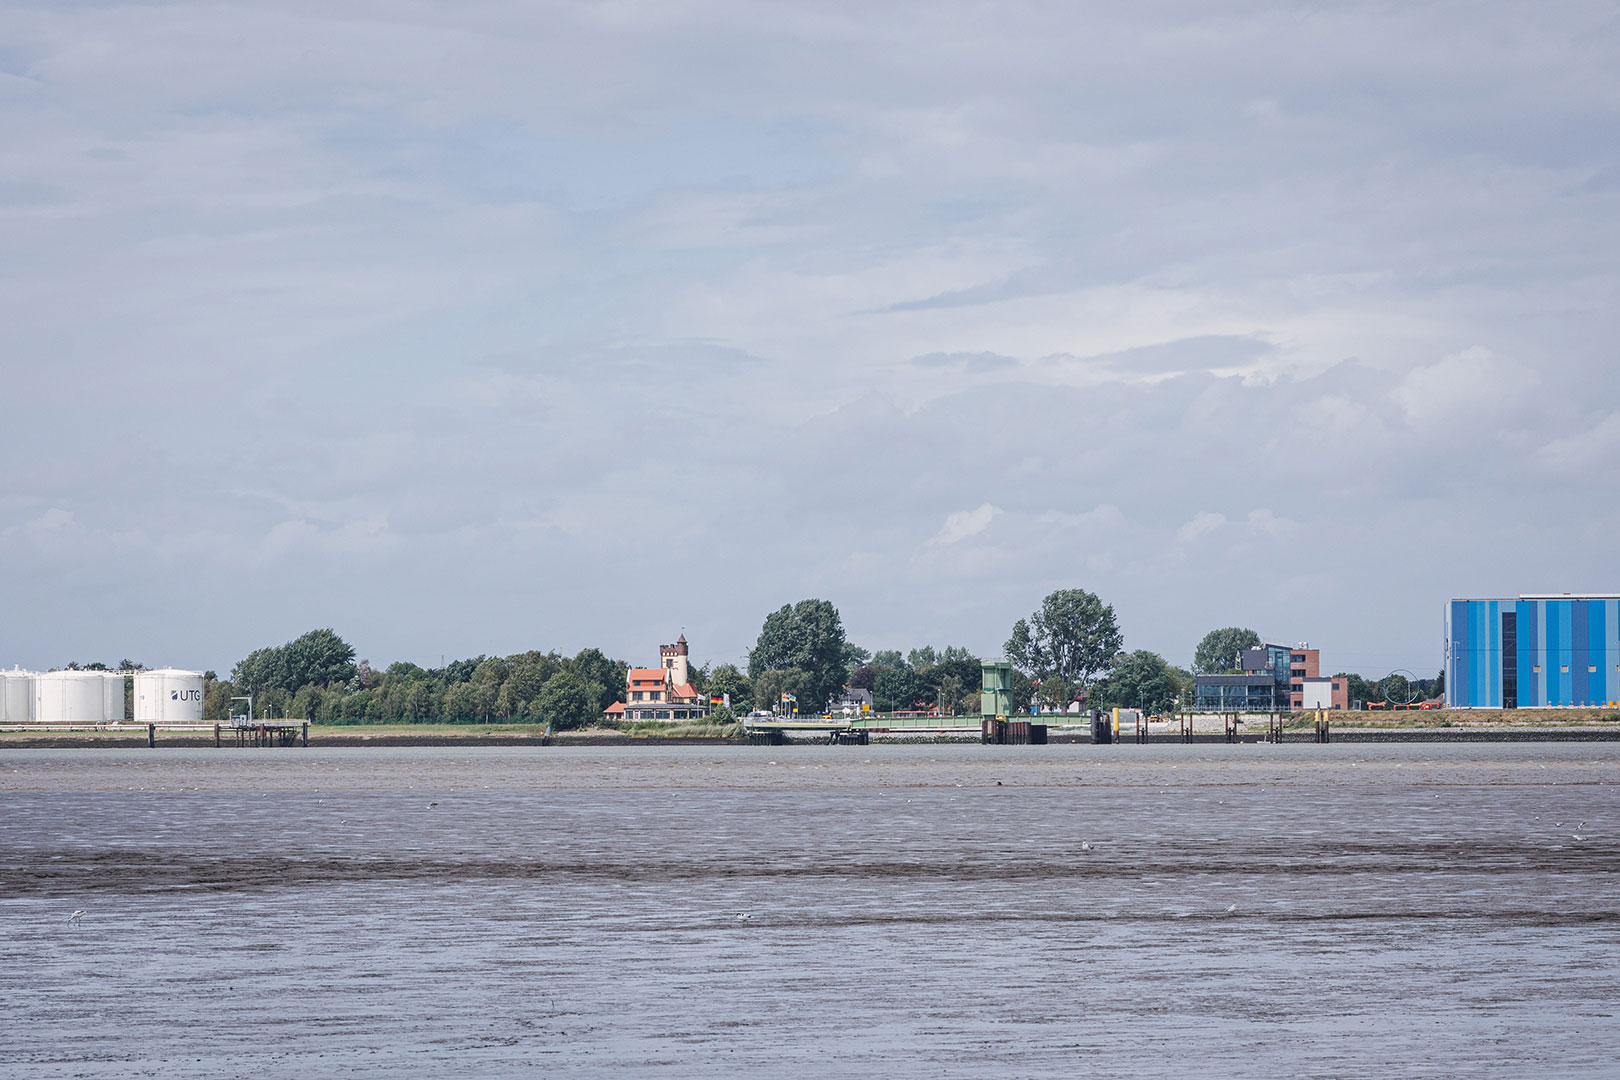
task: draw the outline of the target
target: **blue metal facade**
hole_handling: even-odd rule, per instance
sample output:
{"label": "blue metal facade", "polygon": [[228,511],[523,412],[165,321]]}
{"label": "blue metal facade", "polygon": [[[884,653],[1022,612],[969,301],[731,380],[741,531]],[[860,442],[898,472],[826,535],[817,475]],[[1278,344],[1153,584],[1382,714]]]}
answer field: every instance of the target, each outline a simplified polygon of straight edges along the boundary
{"label": "blue metal facade", "polygon": [[1456,708],[1599,706],[1620,704],[1620,596],[1522,597],[1518,599],[1452,600],[1446,610],[1446,704]]}

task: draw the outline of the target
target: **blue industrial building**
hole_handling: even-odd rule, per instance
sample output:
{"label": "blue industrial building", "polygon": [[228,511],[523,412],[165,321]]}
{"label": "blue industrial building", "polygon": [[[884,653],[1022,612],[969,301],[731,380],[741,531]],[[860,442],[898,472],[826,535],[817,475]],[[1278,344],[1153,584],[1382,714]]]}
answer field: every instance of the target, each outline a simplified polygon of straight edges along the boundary
{"label": "blue industrial building", "polygon": [[1446,611],[1445,701],[1451,708],[1487,708],[1611,706],[1620,701],[1620,594],[1527,594],[1515,599],[1451,600]]}

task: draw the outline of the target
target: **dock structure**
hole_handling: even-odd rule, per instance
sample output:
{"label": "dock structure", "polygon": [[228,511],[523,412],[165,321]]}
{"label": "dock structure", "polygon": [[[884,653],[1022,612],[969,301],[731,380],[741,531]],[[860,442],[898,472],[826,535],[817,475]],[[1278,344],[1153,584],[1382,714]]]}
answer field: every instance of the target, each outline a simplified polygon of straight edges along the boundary
{"label": "dock structure", "polygon": [[870,738],[870,730],[855,723],[822,719],[774,718],[768,720],[745,720],[744,728],[751,742],[762,745],[784,745],[790,732],[834,745],[866,745]]}
{"label": "dock structure", "polygon": [[237,746],[253,746],[258,747],[308,745],[308,721],[260,721],[249,723],[234,723],[228,726],[215,723],[214,728],[215,747],[223,746],[223,734],[228,731],[233,737]]}

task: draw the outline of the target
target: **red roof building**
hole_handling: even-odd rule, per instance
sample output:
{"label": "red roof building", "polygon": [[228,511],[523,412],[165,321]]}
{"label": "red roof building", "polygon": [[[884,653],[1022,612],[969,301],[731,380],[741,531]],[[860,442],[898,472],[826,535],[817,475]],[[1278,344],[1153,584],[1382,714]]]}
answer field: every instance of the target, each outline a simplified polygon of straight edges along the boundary
{"label": "red roof building", "polygon": [[710,704],[691,683],[687,642],[683,633],[674,644],[660,646],[661,666],[656,668],[632,668],[628,670],[624,701],[616,703],[604,711],[604,720],[615,721],[621,719],[631,722],[683,722],[702,719],[709,715]]}

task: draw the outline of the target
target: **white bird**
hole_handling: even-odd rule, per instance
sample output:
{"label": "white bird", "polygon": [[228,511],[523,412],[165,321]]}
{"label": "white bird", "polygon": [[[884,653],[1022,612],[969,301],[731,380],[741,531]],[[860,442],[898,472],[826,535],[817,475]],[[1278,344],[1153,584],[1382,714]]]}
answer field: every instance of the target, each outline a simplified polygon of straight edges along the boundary
{"label": "white bird", "polygon": [[739,912],[736,916],[737,921],[747,921],[752,918],[751,914],[746,912]]}
{"label": "white bird", "polygon": [[1233,914],[1237,911],[1235,903],[1224,910],[1226,914]]}
{"label": "white bird", "polygon": [[72,912],[69,917],[70,925],[79,926],[83,916],[88,913],[84,910],[80,909]]}
{"label": "white bird", "polygon": [[1086,851],[1092,851],[1092,846],[1087,842],[1083,842],[1081,846],[1081,850]]}
{"label": "white bird", "polygon": [[428,809],[436,808],[438,804],[436,801],[430,801],[427,805]]}
{"label": "white bird", "polygon": [[1583,841],[1588,837],[1578,834],[1571,834],[1573,839],[1579,841]]}

